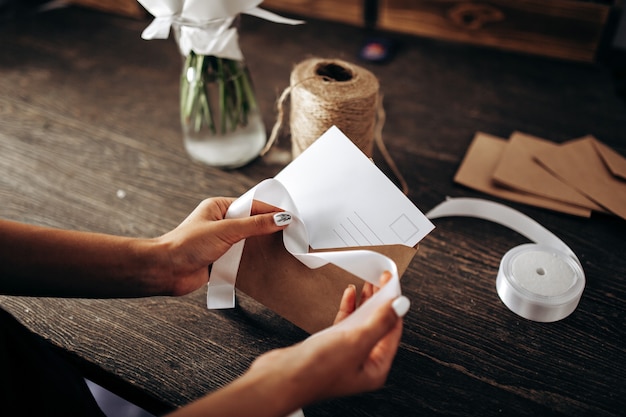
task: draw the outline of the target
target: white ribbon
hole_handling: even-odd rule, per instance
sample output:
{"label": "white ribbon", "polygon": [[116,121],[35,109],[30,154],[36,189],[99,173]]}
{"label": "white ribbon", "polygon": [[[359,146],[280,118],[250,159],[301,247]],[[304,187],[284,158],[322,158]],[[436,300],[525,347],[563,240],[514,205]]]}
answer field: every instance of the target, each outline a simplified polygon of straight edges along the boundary
{"label": "white ribbon", "polygon": [[[283,209],[291,213],[293,218],[292,223],[283,230],[283,242],[288,252],[309,268],[314,269],[331,263],[376,286],[380,286],[379,279],[384,270],[392,273],[392,279],[385,285],[367,302],[345,320],[341,322],[341,326],[352,326],[371,314],[377,307],[401,295],[397,266],[393,260],[377,252],[365,250],[334,251],[314,253],[309,253],[309,241],[306,227],[299,215],[298,210],[284,186],[277,179],[267,179],[251,189],[231,204],[225,218],[242,218],[250,215],[253,200],[257,200]],[[245,243],[244,239],[236,244],[213,264],[207,292],[207,307],[211,309],[233,308],[235,304],[235,287],[237,272]]]}
{"label": "white ribbon", "polygon": [[153,20],[149,26],[145,28],[141,35],[143,39],[147,40],[154,39],[165,39],[169,37],[170,29],[173,22],[174,16],[170,15],[171,16],[163,16],[157,17]]}
{"label": "white ribbon", "polygon": [[243,60],[243,55],[238,45],[238,31],[234,28],[229,28],[231,22],[227,22],[214,30],[207,30],[207,28],[199,28],[187,26],[182,26],[180,35],[179,46],[181,52],[185,57],[193,50],[196,54],[205,55],[210,55],[223,58],[235,60]]}
{"label": "white ribbon", "polygon": [[503,302],[510,310],[527,319],[542,322],[551,322],[565,318],[575,310],[581,297],[585,284],[585,277],[581,263],[572,250],[560,239],[531,218],[511,208],[495,202],[471,198],[449,198],[425,214],[430,219],[449,216],[465,216],[479,218],[495,222],[518,232],[536,243],[517,246],[506,253],[501,261],[496,283],[497,292]]}
{"label": "white ribbon", "polygon": [[229,59],[242,60],[243,56],[238,44],[237,30],[230,27],[235,16],[239,14],[247,14],[276,23],[294,25],[305,23],[300,20],[289,19],[256,7],[263,1],[257,0],[234,0],[216,1],[194,0],[138,0],[155,18],[151,23],[142,33],[142,38],[147,40],[168,38],[172,24],[176,22],[181,24],[181,38],[179,42],[182,54],[186,55],[191,51],[203,55],[209,55]]}
{"label": "white ribbon", "polygon": [[[241,218],[250,216],[253,200],[258,200],[290,212],[293,221],[283,230],[283,242],[288,252],[309,268],[314,269],[331,263],[378,287],[380,275],[385,271],[390,271],[392,279],[355,311],[339,323],[309,337],[314,337],[327,332],[353,328],[362,323],[380,306],[399,297],[401,292],[397,267],[393,260],[379,253],[367,250],[356,250],[331,252],[309,253],[309,242],[307,230],[291,197],[280,181],[273,179],[267,179],[251,189],[231,204],[225,218]],[[235,287],[237,274],[245,243],[245,239],[234,245],[221,257],[213,263],[207,293],[207,308],[212,309],[233,308],[235,304]],[[304,413],[299,409],[287,417],[304,417]]]}

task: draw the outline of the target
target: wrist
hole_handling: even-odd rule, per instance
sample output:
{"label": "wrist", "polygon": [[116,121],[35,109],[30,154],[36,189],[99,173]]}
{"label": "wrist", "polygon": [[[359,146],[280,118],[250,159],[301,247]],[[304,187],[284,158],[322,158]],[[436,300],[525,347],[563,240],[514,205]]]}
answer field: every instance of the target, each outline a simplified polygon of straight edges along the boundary
{"label": "wrist", "polygon": [[135,276],[138,281],[138,289],[143,296],[164,295],[171,295],[173,291],[173,283],[170,258],[167,244],[157,239],[141,239],[131,239],[129,253],[133,254],[133,258],[135,262],[134,270],[136,271]]}
{"label": "wrist", "polygon": [[267,417],[285,417],[300,407],[294,403],[290,390],[280,372],[276,372],[274,368],[267,370],[261,370],[253,368],[231,383],[220,389],[172,413],[169,417],[186,417],[205,416],[234,417],[244,416]]}
{"label": "wrist", "polygon": [[238,381],[259,387],[263,392],[264,399],[272,398],[273,411],[280,415],[286,416],[298,409],[308,405],[316,400],[315,390],[310,381],[311,372],[308,368],[309,361],[302,358],[308,356],[298,348],[299,344],[289,347],[270,351],[257,358],[246,373]]}
{"label": "wrist", "polygon": [[242,392],[253,393],[253,399],[256,397],[256,404],[265,404],[265,410],[260,415],[257,408],[249,411],[255,411],[257,416],[262,415],[267,417],[280,416],[280,417],[289,415],[304,405],[300,399],[297,383],[294,378],[290,378],[290,371],[287,369],[276,369],[272,368],[264,371],[253,370],[249,371],[233,384],[240,385]]}

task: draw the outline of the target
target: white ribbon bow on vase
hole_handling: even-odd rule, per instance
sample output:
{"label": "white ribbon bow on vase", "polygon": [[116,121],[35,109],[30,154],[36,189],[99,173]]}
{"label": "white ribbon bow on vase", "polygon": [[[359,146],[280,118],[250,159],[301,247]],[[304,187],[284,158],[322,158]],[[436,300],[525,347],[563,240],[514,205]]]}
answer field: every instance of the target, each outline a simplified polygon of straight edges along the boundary
{"label": "white ribbon bow on vase", "polygon": [[179,41],[181,51],[185,56],[192,51],[198,54],[214,56],[227,59],[242,60],[243,56],[239,47],[237,30],[230,26],[238,14],[246,14],[277,23],[295,25],[304,23],[304,21],[285,18],[258,7],[262,0],[231,0],[217,1],[195,0],[137,0],[154,18],[150,25],[142,32],[142,38],[147,40],[168,38],[172,24],[176,22],[189,24],[181,28],[181,37]]}

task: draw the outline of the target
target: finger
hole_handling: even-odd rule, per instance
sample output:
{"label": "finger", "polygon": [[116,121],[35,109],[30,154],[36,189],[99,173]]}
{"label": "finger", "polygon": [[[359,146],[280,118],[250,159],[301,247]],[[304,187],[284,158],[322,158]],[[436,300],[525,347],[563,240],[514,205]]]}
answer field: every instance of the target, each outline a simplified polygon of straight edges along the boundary
{"label": "finger", "polygon": [[[230,197],[214,197],[203,200],[192,213],[192,216],[203,218],[210,220],[220,220],[224,218],[231,205],[237,199]],[[258,200],[253,200],[251,211],[251,215],[273,213],[282,211],[282,209]]]}
{"label": "finger", "polygon": [[278,213],[273,213],[259,214],[247,217],[234,219],[230,219],[220,222],[224,233],[223,237],[232,244],[236,243],[240,240],[253,236],[267,235],[284,229],[291,221],[291,216],[289,213],[282,212]]}
{"label": "finger", "polygon": [[[408,298],[401,296],[391,302],[391,309],[397,318],[395,325],[391,329],[377,344],[371,354],[372,359],[377,360],[376,356],[387,356],[390,354],[394,354],[398,347],[401,338],[403,322],[402,318],[407,312],[410,306]],[[393,320],[388,317],[389,322]]]}
{"label": "finger", "polygon": [[205,199],[199,203],[196,207],[180,224],[185,224],[197,221],[206,220],[210,220],[210,221],[223,219],[229,207],[235,199],[234,198],[220,197],[214,197]]}
{"label": "finger", "polygon": [[337,324],[355,311],[356,307],[356,287],[351,283],[344,291],[342,297],[339,308],[339,310],[336,316],[333,324]]}
{"label": "finger", "polygon": [[[384,356],[391,353],[394,354],[398,347],[401,338],[403,318],[410,308],[410,302],[408,298],[404,296],[400,296],[391,302],[390,306],[396,318],[395,325],[391,329],[378,343],[372,353],[372,358],[377,354]],[[390,322],[393,320],[390,316],[393,316],[387,312],[389,317],[384,319]]]}
{"label": "finger", "polygon": [[365,283],[361,291],[361,296],[360,300],[359,305],[362,305],[376,293],[378,292],[379,288],[383,286],[388,283],[391,279],[392,275],[389,271],[384,271],[380,278],[380,287],[375,286],[368,282]]}
{"label": "finger", "polygon": [[388,283],[391,280],[392,276],[391,272],[387,271],[384,271],[382,275],[381,273],[380,281],[381,287]]}
{"label": "finger", "polygon": [[361,295],[359,303],[359,305],[363,305],[366,301],[372,297],[374,293],[374,285],[369,282],[365,282],[363,286],[361,291]]}
{"label": "finger", "polygon": [[392,307],[392,300],[377,309],[365,324],[362,330],[362,336],[358,339],[362,342],[361,346],[368,354],[382,339],[393,331],[390,339],[386,342],[388,346],[387,350],[395,351],[399,342],[401,330],[397,331],[401,328],[402,319],[398,316],[396,312]]}
{"label": "finger", "polygon": [[402,333],[402,319],[398,318],[395,325],[381,338],[371,350],[367,361],[364,365],[363,371],[371,376],[378,376],[382,378],[376,383],[382,385],[387,374],[392,365],[395,356],[399,347]]}

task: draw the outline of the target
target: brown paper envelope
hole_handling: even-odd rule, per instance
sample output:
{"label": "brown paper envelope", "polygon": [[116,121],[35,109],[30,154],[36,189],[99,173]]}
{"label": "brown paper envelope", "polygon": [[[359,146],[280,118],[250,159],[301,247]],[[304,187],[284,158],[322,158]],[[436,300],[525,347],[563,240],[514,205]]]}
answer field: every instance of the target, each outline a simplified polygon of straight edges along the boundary
{"label": "brown paper envelope", "polygon": [[543,151],[534,156],[546,167],[565,181],[610,211],[626,220],[626,183],[610,173],[596,149],[595,140],[591,135],[586,137],[562,143],[558,148]]}
{"label": "brown paper envelope", "polygon": [[543,150],[558,147],[558,144],[533,136],[519,132],[515,132],[510,136],[492,177],[496,182],[529,194],[533,194],[566,203],[598,211],[604,211],[604,209],[547,170],[533,158],[533,154]]}
{"label": "brown paper envelope", "polygon": [[613,175],[622,179],[626,179],[626,159],[609,147],[602,143],[596,139],[593,143],[597,151]]}
{"label": "brown paper envelope", "polygon": [[[354,284],[359,291],[365,281],[330,263],[318,269],[310,269],[289,253],[284,246],[281,233],[276,233],[271,235],[247,238],[237,276],[236,287],[262,304],[309,333],[314,333],[332,325],[344,290],[350,284]],[[339,250],[360,249],[370,249],[388,256],[396,262],[400,276],[404,273],[418,249],[401,245],[381,245],[364,247],[335,249]]]}
{"label": "brown paper envelope", "polygon": [[590,217],[592,210],[559,202],[555,200],[527,194],[497,185],[492,179],[492,175],[505,148],[507,140],[481,132],[477,132],[454,178],[457,183],[497,197],[517,202],[562,212],[583,217]]}

